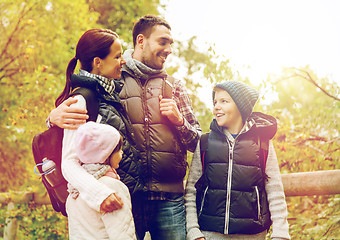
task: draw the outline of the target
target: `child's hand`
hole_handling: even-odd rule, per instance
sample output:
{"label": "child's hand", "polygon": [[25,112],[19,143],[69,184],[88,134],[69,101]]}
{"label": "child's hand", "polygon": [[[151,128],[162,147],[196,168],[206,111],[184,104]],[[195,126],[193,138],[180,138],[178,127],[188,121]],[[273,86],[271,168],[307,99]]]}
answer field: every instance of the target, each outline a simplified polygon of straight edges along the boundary
{"label": "child's hand", "polygon": [[103,213],[110,212],[111,212],[115,210],[121,209],[123,205],[123,203],[120,197],[114,193],[110,195],[102,202],[102,203],[100,207],[100,212],[105,212]]}

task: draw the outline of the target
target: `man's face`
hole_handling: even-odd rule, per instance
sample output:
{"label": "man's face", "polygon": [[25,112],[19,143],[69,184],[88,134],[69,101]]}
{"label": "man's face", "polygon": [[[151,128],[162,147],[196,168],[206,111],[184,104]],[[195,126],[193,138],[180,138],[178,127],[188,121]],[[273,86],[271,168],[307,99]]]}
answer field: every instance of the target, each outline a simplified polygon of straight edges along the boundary
{"label": "man's face", "polygon": [[144,42],[143,46],[141,62],[151,68],[159,70],[163,68],[166,60],[169,54],[171,54],[172,50],[171,46],[173,42],[170,31],[168,28],[162,25],[154,26],[150,35],[148,38],[144,37]]}

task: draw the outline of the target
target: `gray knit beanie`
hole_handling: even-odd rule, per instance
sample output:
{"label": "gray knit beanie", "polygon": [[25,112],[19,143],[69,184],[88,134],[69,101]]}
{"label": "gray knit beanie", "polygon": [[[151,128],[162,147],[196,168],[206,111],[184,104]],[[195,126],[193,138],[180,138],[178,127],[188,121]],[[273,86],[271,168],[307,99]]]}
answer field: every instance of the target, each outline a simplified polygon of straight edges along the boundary
{"label": "gray knit beanie", "polygon": [[243,122],[245,122],[252,112],[255,105],[259,97],[259,95],[258,91],[246,84],[242,82],[238,81],[226,81],[228,82],[219,83],[214,87],[213,92],[213,99],[214,101],[215,93],[215,88],[219,88],[228,92],[228,93],[231,97],[232,98],[241,114]]}

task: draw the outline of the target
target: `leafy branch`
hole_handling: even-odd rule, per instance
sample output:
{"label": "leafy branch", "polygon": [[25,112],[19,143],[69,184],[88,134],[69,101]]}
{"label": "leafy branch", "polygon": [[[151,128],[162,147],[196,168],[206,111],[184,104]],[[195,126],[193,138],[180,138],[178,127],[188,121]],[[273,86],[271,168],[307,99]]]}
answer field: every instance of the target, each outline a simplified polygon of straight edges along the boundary
{"label": "leafy branch", "polygon": [[8,39],[2,50],[0,56],[0,60],[7,52],[7,50],[9,46],[13,40],[14,37],[16,33],[18,33],[24,28],[20,27],[21,23],[27,13],[28,14],[31,10],[32,12],[33,6],[32,6],[28,9],[26,9],[27,5],[22,3],[23,7],[20,13],[19,14],[18,20],[16,24],[14,29],[8,38]]}
{"label": "leafy branch", "polygon": [[319,89],[325,94],[331,98],[337,101],[340,101],[340,98],[331,94],[318,84],[313,78],[308,71],[302,69],[292,68],[290,69],[297,71],[289,78],[294,77],[300,77],[308,81],[318,88]]}

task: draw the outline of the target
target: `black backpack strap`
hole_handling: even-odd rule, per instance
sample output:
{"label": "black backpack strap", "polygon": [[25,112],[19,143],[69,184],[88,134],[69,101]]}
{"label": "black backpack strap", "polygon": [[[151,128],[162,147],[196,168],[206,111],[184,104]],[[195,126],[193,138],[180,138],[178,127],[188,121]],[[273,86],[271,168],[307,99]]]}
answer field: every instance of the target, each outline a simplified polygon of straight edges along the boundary
{"label": "black backpack strap", "polygon": [[206,134],[202,134],[200,138],[200,151],[202,166],[202,175],[197,181],[195,184],[196,192],[196,204],[197,212],[198,214],[201,210],[202,202],[204,193],[203,195],[203,193],[206,186],[205,166],[205,155],[207,151],[208,141],[209,133],[204,133]]}
{"label": "black backpack strap", "polygon": [[202,169],[204,173],[205,168],[205,164],[204,160],[207,149],[209,133],[206,133],[202,135],[200,139],[200,150],[202,165]]}
{"label": "black backpack strap", "polygon": [[89,117],[90,118],[86,121],[94,121],[94,123],[97,119],[98,114],[99,110],[99,103],[97,93],[92,90],[87,88],[80,87],[75,89],[74,89],[70,96],[74,96],[79,94],[83,96],[84,97],[86,101],[86,105]]}

